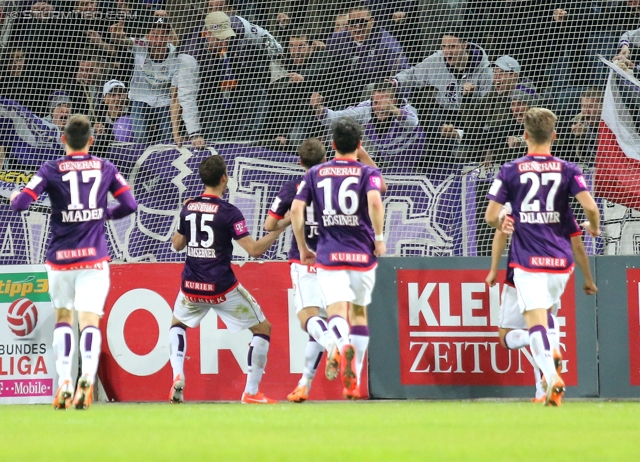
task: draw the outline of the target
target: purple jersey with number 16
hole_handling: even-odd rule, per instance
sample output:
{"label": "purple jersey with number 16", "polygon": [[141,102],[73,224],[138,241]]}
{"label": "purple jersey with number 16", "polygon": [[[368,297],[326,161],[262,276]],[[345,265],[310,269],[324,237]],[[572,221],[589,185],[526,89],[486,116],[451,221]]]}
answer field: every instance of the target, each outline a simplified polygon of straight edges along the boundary
{"label": "purple jersey with number 16", "polygon": [[375,247],[373,227],[369,215],[367,193],[372,190],[381,191],[381,177],[378,169],[363,164],[355,160],[339,158],[316,166],[308,171],[299,187],[296,198],[314,206],[318,225],[318,241],[316,253],[316,267],[330,269],[368,270],[376,265],[377,260],[373,252]]}
{"label": "purple jersey with number 16", "polygon": [[105,234],[105,225],[108,191],[115,197],[129,190],[129,186],[111,162],[87,154],[68,156],[47,162],[42,166],[22,191],[35,199],[44,192],[48,192],[51,203],[51,240],[46,257],[47,263],[55,269],[70,269],[87,268],[100,262],[109,260]]}
{"label": "purple jersey with number 16", "polygon": [[488,194],[488,198],[502,204],[511,203],[514,223],[510,266],[528,271],[555,272],[567,272],[573,267],[572,249],[566,223],[570,221],[569,213],[571,197],[588,190],[580,168],[574,164],[549,155],[531,154],[503,165]]}
{"label": "purple jersey with number 16", "polygon": [[214,195],[204,194],[185,204],[181,212],[178,232],[187,238],[186,260],[182,275],[182,292],[194,301],[207,301],[217,303],[224,301],[224,294],[237,285],[237,280],[231,268],[231,262],[233,251],[233,245],[232,240],[237,240],[249,235],[244,217],[238,208]]}

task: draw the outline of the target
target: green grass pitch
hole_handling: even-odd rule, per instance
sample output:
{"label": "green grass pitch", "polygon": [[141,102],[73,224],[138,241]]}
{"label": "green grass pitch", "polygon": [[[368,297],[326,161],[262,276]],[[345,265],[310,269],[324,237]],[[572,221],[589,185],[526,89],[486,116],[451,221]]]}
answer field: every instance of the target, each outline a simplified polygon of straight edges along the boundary
{"label": "green grass pitch", "polygon": [[568,401],[559,408],[550,408],[521,401],[467,401],[445,402],[413,401],[309,402],[302,404],[280,404],[272,406],[206,403],[178,405],[160,404],[95,404],[87,411],[54,411],[49,405],[0,406],[0,461],[182,461],[186,462],[215,461],[351,461],[456,460],[479,461],[640,461],[640,402]]}

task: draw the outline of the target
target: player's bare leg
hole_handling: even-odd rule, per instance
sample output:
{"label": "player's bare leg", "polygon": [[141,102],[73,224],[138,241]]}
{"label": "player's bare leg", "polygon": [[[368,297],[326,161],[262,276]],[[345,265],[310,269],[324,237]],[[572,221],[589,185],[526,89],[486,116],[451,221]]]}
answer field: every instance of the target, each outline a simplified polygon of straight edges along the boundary
{"label": "player's bare leg", "polygon": [[278,401],[266,397],[258,388],[266,366],[270,341],[271,325],[266,319],[258,324],[249,329],[253,334],[248,355],[248,366],[247,383],[241,401],[244,404],[274,404]]}
{"label": "player's bare leg", "polygon": [[341,360],[341,354],[345,348],[349,343],[348,337],[350,328],[347,321],[348,315],[348,302],[336,302],[327,307],[328,320],[327,324],[335,345],[335,348],[328,354],[325,374],[328,380],[334,380],[340,372]]}
{"label": "player's bare leg", "polygon": [[172,385],[170,390],[169,401],[174,404],[184,402],[184,398],[183,393],[185,385],[184,364],[184,360],[186,353],[187,345],[186,330],[187,326],[174,317],[172,321],[172,325],[169,332],[170,356],[170,362],[172,367],[173,377]]}
{"label": "player's bare leg", "polygon": [[79,327],[81,332],[80,343],[81,366],[82,374],[78,382],[73,402],[73,406],[77,409],[88,409],[91,404],[93,396],[93,386],[97,372],[99,358],[101,347],[101,334],[99,327],[100,316],[96,313],[80,311],[78,314]]}
{"label": "player's bare leg", "polygon": [[310,392],[312,382],[314,378],[320,361],[327,345],[331,348],[332,342],[325,320],[318,316],[320,311],[318,307],[308,307],[301,310],[297,315],[303,329],[309,333],[309,339],[305,348],[305,357],[304,370],[296,388],[292,393],[288,394],[287,399],[291,402],[301,403],[307,400]]}
{"label": "player's bare leg", "polygon": [[524,316],[529,328],[531,353],[536,363],[544,375],[547,381],[547,395],[545,404],[552,406],[560,406],[565,387],[564,383],[557,373],[552,355],[551,346],[547,334],[547,309],[541,308],[532,310],[525,311]]}
{"label": "player's bare leg", "polygon": [[71,365],[76,343],[72,326],[74,321],[73,311],[64,308],[56,309],[56,323],[53,335],[53,348],[55,357],[56,371],[58,375],[58,389],[53,404],[54,409],[66,409],[70,406],[73,393],[73,381],[71,375]]}
{"label": "player's bare leg", "polygon": [[351,303],[350,305],[349,318],[351,326],[349,340],[356,352],[356,364],[357,386],[351,389],[345,388],[344,394],[347,399],[360,399],[360,393],[361,375],[363,367],[365,355],[369,344],[369,334],[367,312],[367,307]]}

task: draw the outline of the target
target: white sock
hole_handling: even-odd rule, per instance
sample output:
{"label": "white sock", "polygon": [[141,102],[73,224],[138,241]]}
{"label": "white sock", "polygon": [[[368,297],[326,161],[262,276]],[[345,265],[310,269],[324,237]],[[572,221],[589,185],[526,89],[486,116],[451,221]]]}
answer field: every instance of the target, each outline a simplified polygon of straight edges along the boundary
{"label": "white sock", "polygon": [[53,333],[53,342],[52,344],[55,357],[56,371],[58,375],[58,387],[62,386],[63,382],[66,380],[72,381],[71,374],[72,360],[75,349],[75,343],[73,328],[67,323],[57,323]]}
{"label": "white sock", "polygon": [[330,318],[327,324],[332,335],[333,339],[339,350],[341,352],[343,347],[348,343],[349,325],[347,321],[341,316],[335,315]]}
{"label": "white sock", "polygon": [[270,342],[270,337],[262,334],[255,334],[252,339],[248,355],[248,370],[246,386],[244,392],[254,396],[259,390],[259,385],[266,366],[267,358]]}
{"label": "white sock", "polygon": [[369,331],[368,326],[351,326],[349,341],[354,347],[356,352],[356,359],[357,381],[358,385],[360,385],[361,374],[363,366],[365,354],[369,343]]}
{"label": "white sock", "polygon": [[82,360],[81,368],[83,376],[88,376],[92,385],[94,383],[96,374],[98,369],[99,358],[101,349],[101,333],[98,327],[91,326],[87,326],[82,331],[80,339],[80,348]]}
{"label": "white sock", "polygon": [[316,342],[314,338],[310,337],[305,348],[305,359],[303,376],[299,383],[299,387],[306,385],[309,389],[312,381],[315,376],[317,368],[325,349],[323,346]]}
{"label": "white sock", "polygon": [[509,349],[519,349],[530,345],[529,333],[527,330],[521,329],[515,329],[510,331],[505,335],[504,340],[505,346]]}
{"label": "white sock", "polygon": [[536,325],[529,329],[530,347],[533,358],[540,369],[545,376],[548,384],[552,378],[556,376],[556,372],[550,348],[550,345],[545,327],[541,325]]}
{"label": "white sock", "polygon": [[555,350],[561,351],[560,350],[559,327],[557,322],[557,318],[549,310],[548,315],[548,326],[547,333],[552,351]]}
{"label": "white sock", "polygon": [[307,332],[313,339],[325,349],[329,351],[333,344],[333,337],[329,331],[327,324],[325,320],[317,316],[313,316],[307,320],[305,327]]}
{"label": "white sock", "polygon": [[170,328],[169,334],[170,354],[170,361],[173,373],[173,380],[175,380],[179,374],[184,381],[184,360],[186,353],[187,346],[186,331],[181,325],[175,325]]}
{"label": "white sock", "polygon": [[539,368],[535,365],[534,366],[534,373],[535,381],[536,395],[535,393],[536,398],[538,398],[546,396],[546,394],[542,386],[542,376]]}

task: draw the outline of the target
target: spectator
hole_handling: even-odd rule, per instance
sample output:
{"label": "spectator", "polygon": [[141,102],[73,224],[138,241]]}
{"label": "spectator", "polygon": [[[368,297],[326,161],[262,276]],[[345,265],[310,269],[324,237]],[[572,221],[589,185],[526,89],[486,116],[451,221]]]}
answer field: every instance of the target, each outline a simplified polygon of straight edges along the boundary
{"label": "spectator", "polygon": [[100,102],[100,93],[102,89],[99,84],[103,68],[103,64],[97,53],[93,53],[89,50],[85,50],[85,55],[78,63],[76,74],[75,82],[68,87],[67,92],[70,98],[75,112],[88,117],[93,125],[99,122],[98,106]]}
{"label": "spectator", "polygon": [[455,127],[462,125],[460,107],[486,95],[491,88],[493,73],[486,53],[480,46],[466,41],[459,31],[448,31],[443,34],[441,42],[441,50],[434,53],[417,65],[398,73],[392,81],[398,88],[426,89],[426,97],[420,102],[420,114],[430,139],[430,157],[437,151],[458,149],[459,137]]}
{"label": "spectator", "polygon": [[[50,96],[48,106],[49,114],[43,119],[52,124],[62,133],[68,119],[71,114],[72,105],[68,94],[61,91],[56,91]],[[62,144],[60,140],[59,142],[62,147]]]}
{"label": "spectator", "polygon": [[207,14],[203,35],[206,43],[195,54],[200,67],[201,89],[198,98],[198,103],[205,141],[235,138],[255,140],[260,134],[265,111],[268,104],[266,90],[272,79],[271,69],[273,61],[282,54],[282,46],[266,31],[237,16],[230,17],[220,11]]}
{"label": "spectator", "polygon": [[152,16],[150,30],[143,39],[125,36],[122,25],[112,29],[112,37],[114,41],[130,50],[134,56],[135,62],[133,74],[130,85],[129,98],[131,102],[131,118],[133,125],[134,138],[137,143],[152,144],[169,140],[172,136],[172,130],[170,113],[171,97],[170,89],[172,80],[177,73],[180,62],[176,48],[170,41],[174,34],[168,20],[165,16]]}
{"label": "spectator", "polygon": [[6,49],[2,54],[2,63],[0,69],[0,96],[16,101],[23,106],[28,107],[31,93],[31,83],[25,71],[25,53],[21,47]]}
{"label": "spectator", "polygon": [[173,138],[179,148],[183,142],[183,131],[187,132],[189,140],[194,148],[199,149],[204,148],[205,141],[201,133],[201,127],[199,121],[199,113],[197,105],[197,99],[200,86],[199,68],[196,60],[192,56],[185,54],[180,54],[178,58],[180,62],[176,74],[172,79],[171,88],[171,118]]}
{"label": "spectator", "polygon": [[396,100],[394,85],[387,81],[375,84],[372,92],[371,99],[356,106],[339,111],[334,111],[323,106],[323,97],[315,92],[311,97],[310,103],[315,112],[317,117],[329,127],[336,120],[344,116],[349,116],[364,125],[366,137],[371,145],[375,147],[376,153],[370,153],[375,162],[386,172],[390,174],[391,170],[407,173],[415,170],[423,154],[424,149],[425,135],[419,124],[416,110],[404,100],[399,107]]}
{"label": "spectator", "polygon": [[328,68],[328,75],[333,77],[328,82],[329,86],[326,90],[327,105],[335,109],[340,109],[358,104],[363,98],[368,98],[368,87],[375,82],[391,78],[399,71],[408,68],[408,63],[401,46],[394,37],[378,25],[372,15],[370,7],[363,3],[358,3],[349,10],[348,17],[347,30],[335,33],[327,42],[327,51],[331,59]]}
{"label": "spectator", "polygon": [[96,140],[94,147],[95,151],[103,155],[107,153],[111,145],[115,142],[131,143],[134,142],[133,126],[128,110],[126,85],[123,82],[113,79],[104,84],[102,92],[102,104],[99,111],[100,117],[100,122],[94,125],[94,133]]}
{"label": "spectator", "polygon": [[571,128],[571,135],[569,139],[569,145],[572,149],[566,151],[564,158],[572,162],[591,164],[595,162],[598,129],[600,122],[603,105],[603,101],[604,95],[601,89],[594,87],[590,87],[581,93],[580,98],[580,102],[581,112],[573,118]]}
{"label": "spectator", "polygon": [[265,123],[265,139],[275,141],[276,148],[284,148],[288,150],[295,150],[304,139],[316,134],[318,124],[308,104],[310,95],[319,88],[324,79],[327,56],[326,51],[314,47],[310,35],[305,31],[299,30],[293,32],[289,40],[288,49],[283,61],[284,66],[288,72],[286,78],[280,79],[270,85],[270,100],[272,104]]}

